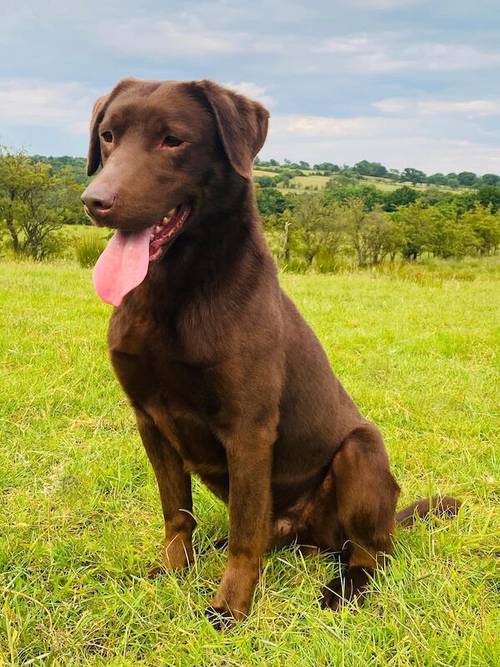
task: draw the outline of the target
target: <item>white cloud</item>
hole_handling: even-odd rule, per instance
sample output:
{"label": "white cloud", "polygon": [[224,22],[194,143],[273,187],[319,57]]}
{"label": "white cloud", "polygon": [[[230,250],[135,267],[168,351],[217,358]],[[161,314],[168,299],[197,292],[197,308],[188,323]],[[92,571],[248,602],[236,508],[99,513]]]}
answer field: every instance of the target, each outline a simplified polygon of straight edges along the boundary
{"label": "white cloud", "polygon": [[330,138],[320,141],[305,139],[290,141],[290,137],[278,136],[271,133],[261,154],[262,158],[288,158],[294,161],[305,160],[313,163],[327,161],[339,164],[353,164],[363,159],[381,162],[387,166],[402,169],[409,166],[421,169],[428,173],[441,172],[445,173],[471,170],[477,173],[500,173],[500,152],[498,145],[469,141],[443,139],[421,136],[402,136],[398,134],[382,133],[378,136],[366,137],[347,137],[335,139]]}
{"label": "white cloud", "polygon": [[0,80],[0,123],[5,126],[38,126],[43,127],[58,126],[78,134],[86,133],[88,129],[89,114],[96,95],[84,85],[78,82],[71,82],[55,83],[37,80],[16,79]]}
{"label": "white cloud", "polygon": [[241,82],[227,82],[222,84],[233,90],[252,99],[256,100],[268,107],[272,107],[276,101],[265,91],[267,91],[266,87],[257,84],[253,82],[247,82],[243,81]]}
{"label": "white cloud", "polygon": [[372,106],[382,113],[394,114],[398,114],[409,110],[410,100],[402,98],[387,98],[373,103]]}
{"label": "white cloud", "polygon": [[317,51],[338,54],[348,54],[348,55],[365,53],[373,50],[374,46],[373,39],[369,37],[365,32],[344,37],[341,37],[329,40],[317,47]]}
{"label": "white cloud", "polygon": [[500,100],[480,100],[458,101],[434,100],[423,101],[419,103],[418,107],[423,113],[432,114],[465,114],[469,117],[500,114]]}
{"label": "white cloud", "polygon": [[350,0],[350,4],[354,7],[363,9],[384,11],[389,10],[397,10],[417,4],[423,4],[424,0]]}
{"label": "white cloud", "polygon": [[451,115],[438,124],[434,115],[422,114],[413,116],[363,116],[347,118],[277,115],[271,118],[269,137],[262,152],[262,158],[285,158],[315,162],[328,161],[340,164],[353,164],[363,159],[382,162],[389,167],[403,168],[410,166],[422,169],[428,173],[472,170],[481,173],[491,172],[500,173],[500,149],[498,137],[483,131],[476,132],[475,138],[463,139],[475,135],[470,129],[470,120],[460,114]]}
{"label": "white cloud", "polygon": [[389,73],[407,70],[432,71],[474,70],[485,67],[495,67],[500,65],[500,51],[485,50],[465,44],[427,41],[415,42],[410,32],[387,31],[379,33],[358,33],[326,40],[315,49],[319,53],[327,53],[342,60],[343,66],[346,70],[367,74]]}
{"label": "white cloud", "polygon": [[381,119],[377,117],[349,117],[345,118],[307,115],[277,115],[271,117],[270,124],[271,132],[276,136],[287,136],[291,141],[302,138],[320,140],[335,138],[340,138],[366,136],[371,136],[375,134],[380,123]]}
{"label": "white cloud", "polygon": [[[414,166],[427,172],[471,170],[481,173],[490,172],[500,173],[500,142],[497,130],[488,123],[480,123],[477,119],[500,113],[500,99],[449,100],[436,98],[423,99],[407,97],[380,99],[372,105],[381,113],[373,115],[361,114],[348,117],[306,114],[272,114],[269,137],[262,153],[264,157],[288,158],[313,162],[328,161],[351,164],[362,159],[380,161],[390,167]],[[33,146],[34,152],[53,153],[52,149],[43,145],[43,128],[59,128],[74,135],[63,152],[84,154],[90,113],[93,101],[101,91],[93,89],[81,82],[49,82],[41,80],[11,79],[0,79],[0,124],[3,136],[8,129],[14,127],[21,144],[24,130],[39,128],[40,144]],[[252,98],[259,99],[269,107],[274,101],[265,87],[251,81],[235,81],[226,84]]]}
{"label": "white cloud", "polygon": [[183,15],[175,21],[152,18],[133,18],[96,27],[96,34],[103,46],[122,54],[151,58],[157,60],[169,55],[181,56],[222,55],[247,52],[274,52],[282,49],[277,39],[266,40],[242,31],[225,31],[206,28],[192,17],[187,15]]}
{"label": "white cloud", "polygon": [[372,104],[376,109],[385,114],[428,115],[445,115],[452,114],[463,115],[469,118],[500,114],[500,99],[450,100],[446,100],[434,99],[422,100],[407,98],[385,98]]}

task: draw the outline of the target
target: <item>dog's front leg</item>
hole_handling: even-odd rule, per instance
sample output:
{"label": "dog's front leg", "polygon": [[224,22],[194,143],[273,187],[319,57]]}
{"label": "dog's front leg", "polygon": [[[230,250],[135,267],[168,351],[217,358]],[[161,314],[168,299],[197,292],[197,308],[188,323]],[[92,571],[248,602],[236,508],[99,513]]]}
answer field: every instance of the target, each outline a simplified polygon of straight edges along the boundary
{"label": "dog's front leg", "polygon": [[140,410],[136,408],[135,413],[140,434],[149,459],[154,470],[159,489],[165,523],[165,546],[161,566],[155,567],[149,572],[149,576],[153,577],[168,569],[177,570],[188,566],[193,561],[192,533],[196,524],[192,514],[192,504],[191,481],[190,475],[185,472],[181,459],[150,418]]}
{"label": "dog's front leg", "polygon": [[214,625],[220,628],[230,624],[232,619],[240,620],[248,614],[262,561],[269,537],[271,506],[271,490],[272,450],[275,438],[275,428],[264,428],[260,426],[242,430],[227,439],[225,443],[229,474],[229,519],[230,523],[228,553],[228,561],[220,585],[207,614]]}

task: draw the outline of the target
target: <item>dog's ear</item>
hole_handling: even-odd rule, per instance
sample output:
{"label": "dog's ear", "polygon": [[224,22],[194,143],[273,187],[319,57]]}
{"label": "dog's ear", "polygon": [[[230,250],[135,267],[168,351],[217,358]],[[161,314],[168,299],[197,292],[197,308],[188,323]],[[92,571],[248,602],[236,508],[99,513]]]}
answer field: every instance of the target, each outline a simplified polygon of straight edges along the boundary
{"label": "dog's ear", "polygon": [[229,162],[237,173],[247,179],[251,179],[253,162],[264,143],[267,134],[269,113],[261,104],[208,80],[197,82],[198,87],[202,90],[215,117],[220,138]]}
{"label": "dog's ear", "polygon": [[101,163],[101,157],[99,133],[99,126],[103,118],[108,105],[119,93],[138,82],[134,77],[127,77],[118,82],[109,94],[99,97],[96,101],[93,108],[90,126],[90,136],[87,163],[87,175],[90,176],[96,172]]}
{"label": "dog's ear", "polygon": [[96,172],[101,163],[101,157],[99,131],[99,126],[103,118],[110,96],[109,94],[99,97],[96,101],[93,108],[90,126],[90,135],[87,162],[87,175],[90,176]]}

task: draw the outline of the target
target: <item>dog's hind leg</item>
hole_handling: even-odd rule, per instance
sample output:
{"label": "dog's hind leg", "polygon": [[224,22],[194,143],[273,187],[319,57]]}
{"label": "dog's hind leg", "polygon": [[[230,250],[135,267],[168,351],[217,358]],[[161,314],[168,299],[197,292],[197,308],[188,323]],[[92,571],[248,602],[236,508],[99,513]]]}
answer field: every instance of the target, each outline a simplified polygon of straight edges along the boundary
{"label": "dog's hind leg", "polygon": [[333,493],[339,532],[344,544],[347,564],[339,577],[332,580],[322,591],[321,606],[335,609],[356,598],[362,601],[371,578],[377,566],[383,565],[385,555],[391,553],[396,504],[399,493],[399,488],[390,471],[388,459],[380,433],[374,426],[367,422],[351,432],[344,440],[332,463]]}

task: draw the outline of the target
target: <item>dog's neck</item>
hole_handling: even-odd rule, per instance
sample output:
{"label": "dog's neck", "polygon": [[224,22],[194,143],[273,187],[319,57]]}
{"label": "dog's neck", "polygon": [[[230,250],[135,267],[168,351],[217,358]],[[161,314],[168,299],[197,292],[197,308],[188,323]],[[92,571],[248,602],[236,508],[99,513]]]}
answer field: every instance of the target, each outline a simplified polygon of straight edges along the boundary
{"label": "dog's neck", "polygon": [[193,226],[185,230],[167,251],[161,261],[151,266],[148,278],[149,292],[155,300],[161,295],[161,300],[167,308],[178,303],[185,304],[203,294],[205,298],[211,296],[215,297],[218,292],[238,289],[238,281],[248,281],[249,274],[254,274],[270,257],[257,211],[253,183],[246,182],[228,204],[222,193],[218,201],[225,202],[224,207],[217,205],[200,215]]}

